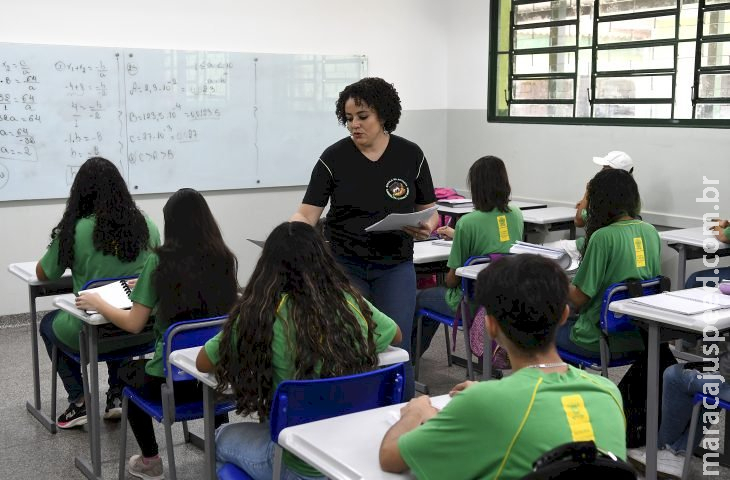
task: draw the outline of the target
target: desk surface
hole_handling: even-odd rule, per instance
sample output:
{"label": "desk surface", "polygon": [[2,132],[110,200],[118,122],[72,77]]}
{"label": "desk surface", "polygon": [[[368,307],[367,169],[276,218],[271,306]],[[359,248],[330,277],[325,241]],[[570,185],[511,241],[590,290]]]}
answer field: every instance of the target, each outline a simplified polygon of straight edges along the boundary
{"label": "desk surface", "polygon": [[562,222],[566,222],[574,220],[576,212],[575,208],[561,207],[550,207],[548,208],[530,209],[523,212],[523,218],[525,223],[540,224],[548,224]]}
{"label": "desk surface", "polygon": [[[414,478],[410,473],[400,474],[387,473],[381,470],[379,464],[379,446],[386,432],[399,416],[400,410],[404,404],[394,405],[336,417],[286,428],[280,432],[278,442],[281,446],[309,463],[330,478],[341,480],[381,480],[410,479]],[[442,406],[449,402],[448,394],[432,398],[432,404]]]}
{"label": "desk surface", "polygon": [[[696,227],[690,228],[665,231],[659,233],[661,239],[666,241],[669,244],[677,243],[697,247],[703,247],[703,242],[709,238],[717,238],[712,235],[710,235],[705,227]],[[719,245],[719,249],[730,249],[730,244],[723,243],[718,241]]]}
{"label": "desk surface", "polygon": [[21,262],[8,265],[8,271],[25,282],[32,286],[39,285],[44,285],[58,282],[71,285],[71,270],[66,269],[60,280],[49,280],[43,281],[38,279],[36,275],[36,266],[38,262]]}
{"label": "desk surface", "polygon": [[414,247],[413,264],[422,264],[442,261],[446,261],[448,258],[451,250],[451,246],[439,245],[435,245],[433,240],[429,241],[414,242]]}
{"label": "desk surface", "polygon": [[[440,205],[437,204],[437,210],[439,214],[448,214],[463,215],[471,212],[474,210],[474,206],[460,207],[455,207]],[[522,210],[543,209],[547,207],[546,204],[518,201],[512,201],[508,203]],[[575,215],[575,211],[573,209],[573,216]]]}
{"label": "desk surface", "polygon": [[110,323],[105,317],[98,313],[89,315],[83,310],[76,308],[75,303],[75,294],[67,294],[61,296],[55,297],[53,301],[53,305],[90,325],[102,325]]}
{"label": "desk surface", "polygon": [[625,300],[615,301],[609,305],[609,309],[613,312],[630,315],[635,317],[660,323],[664,326],[669,327],[675,327],[684,330],[696,332],[702,332],[703,328],[711,324],[719,330],[730,329],[730,309],[724,309],[705,312],[694,315],[686,315],[665,310],[662,310],[634,302],[630,298]]}

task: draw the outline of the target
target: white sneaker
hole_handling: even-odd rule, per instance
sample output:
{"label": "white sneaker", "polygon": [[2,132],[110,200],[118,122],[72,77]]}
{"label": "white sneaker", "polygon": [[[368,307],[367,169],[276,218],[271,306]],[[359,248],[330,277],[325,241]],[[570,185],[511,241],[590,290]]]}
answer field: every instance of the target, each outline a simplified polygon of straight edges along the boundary
{"label": "white sneaker", "polygon": [[627,449],[627,455],[628,459],[633,461],[634,463],[638,464],[643,467],[646,463],[646,447],[641,447],[639,448]]}
{"label": "white sneaker", "polygon": [[685,460],[685,456],[672,453],[670,450],[659,450],[657,453],[657,471],[660,473],[678,478],[681,478]]}

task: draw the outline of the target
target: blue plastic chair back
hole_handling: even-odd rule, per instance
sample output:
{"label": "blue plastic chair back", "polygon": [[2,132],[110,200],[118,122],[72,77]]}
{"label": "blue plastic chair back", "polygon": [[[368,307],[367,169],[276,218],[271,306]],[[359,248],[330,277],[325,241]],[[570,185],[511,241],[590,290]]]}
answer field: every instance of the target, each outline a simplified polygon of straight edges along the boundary
{"label": "blue plastic chair back", "polygon": [[163,336],[162,350],[164,357],[163,371],[166,377],[170,371],[172,381],[192,380],[195,378],[190,375],[177,368],[170,368],[169,357],[173,351],[203,345],[210,339],[220,332],[223,324],[227,318],[227,315],[203,319],[180,321],[174,323],[167,328]]}
{"label": "blue plastic chair back", "polygon": [[[508,254],[493,253],[491,254],[472,256],[465,261],[464,266],[476,265],[477,264],[491,263],[499,259]],[[465,298],[473,298],[476,281],[462,277],[461,282],[462,292]]]}
{"label": "blue plastic chair back", "polygon": [[714,405],[715,401],[717,401],[719,407],[730,411],[730,401],[726,401],[719,398],[711,395],[707,395],[700,393],[695,393],[693,400],[693,404],[695,404],[703,402],[703,398],[707,403],[707,405]]}
{"label": "blue plastic chair back", "polygon": [[[638,327],[632,322],[630,316],[621,314],[617,314],[609,310],[610,303],[616,301],[625,299],[630,297],[629,281],[616,283],[608,287],[603,295],[600,318],[600,326],[602,331],[607,334],[632,331],[637,331]],[[640,281],[641,289],[641,296],[657,294],[669,289],[669,280],[665,277],[660,276],[651,279]]]}
{"label": "blue plastic chair back", "polygon": [[104,278],[96,279],[92,279],[86,282],[81,289],[82,290],[99,287],[116,281],[123,280],[127,280],[134,279],[138,278],[138,275],[133,275],[131,276],[127,276]]}
{"label": "blue plastic chair back", "polygon": [[403,392],[405,368],[403,362],[361,374],[332,378],[308,380],[289,380],[280,383],[274,395],[270,417],[271,438],[273,442],[277,442],[279,434],[286,427],[399,403],[403,402]]}

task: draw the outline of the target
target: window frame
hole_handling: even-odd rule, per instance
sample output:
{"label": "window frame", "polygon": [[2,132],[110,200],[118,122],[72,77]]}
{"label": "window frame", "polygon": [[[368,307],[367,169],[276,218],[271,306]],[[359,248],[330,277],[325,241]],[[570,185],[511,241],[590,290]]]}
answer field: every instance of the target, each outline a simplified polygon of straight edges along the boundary
{"label": "window frame", "polygon": [[[501,123],[567,125],[637,126],[720,128],[730,128],[730,119],[701,119],[615,118],[577,117],[544,117],[497,115],[499,103],[497,99],[499,54],[498,49],[500,32],[498,27],[500,11],[500,0],[490,0],[489,13],[489,45],[487,103],[487,122]],[[694,118],[699,104],[730,103],[730,97],[706,98],[699,98],[699,80],[702,74],[730,74],[730,66],[701,66],[702,59],[701,54],[703,44],[730,40],[730,34],[702,36],[704,13],[726,8],[730,3],[706,5],[706,0],[698,0],[698,10],[697,33],[694,40],[681,40],[677,35],[668,41],[660,40],[652,40],[633,43],[665,44],[674,46],[674,62],[675,68],[672,74],[671,114],[674,115],[677,71],[677,50],[681,43],[694,43],[695,53],[692,100]],[[568,101],[562,100],[535,100],[514,102],[536,104],[544,103],[573,105],[574,116],[577,103],[578,50],[588,50],[580,45],[580,27],[576,24],[576,46],[540,48],[547,54],[549,50],[575,51],[576,73],[552,74],[550,78],[573,78],[573,99]],[[597,40],[596,31],[600,22],[594,15],[592,23],[594,34],[590,49],[593,59],[591,66],[591,98],[590,102],[591,116],[595,107],[596,57],[598,51],[609,50],[613,47],[596,48]],[[508,86],[512,80],[514,40],[510,19],[509,52],[501,52],[508,55],[507,78]],[[614,102],[621,104],[663,103],[647,101],[642,99]],[[679,2],[677,0],[675,30],[679,29]],[[640,18],[643,14],[621,14],[627,19]],[[564,19],[544,23],[569,24]],[[576,6],[578,23],[580,15],[580,1]],[[598,11],[598,0],[589,0],[594,2],[594,12]],[[509,95],[513,94],[510,86]]]}

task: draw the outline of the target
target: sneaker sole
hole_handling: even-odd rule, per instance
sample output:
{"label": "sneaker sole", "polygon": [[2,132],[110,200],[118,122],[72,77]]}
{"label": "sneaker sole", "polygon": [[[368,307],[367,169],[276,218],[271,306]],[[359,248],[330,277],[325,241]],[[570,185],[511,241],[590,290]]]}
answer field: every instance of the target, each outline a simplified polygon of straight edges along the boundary
{"label": "sneaker sole", "polygon": [[103,416],[104,420],[120,420],[122,415],[122,409],[120,408],[114,408],[105,412]]}
{"label": "sneaker sole", "polygon": [[164,480],[165,478],[164,474],[160,476],[150,476],[140,472],[136,472],[131,469],[129,465],[127,465],[127,472],[134,477],[143,479],[144,480]]}
{"label": "sneaker sole", "polygon": [[84,417],[80,417],[64,423],[59,422],[56,424],[58,428],[64,429],[68,429],[76,427],[85,425],[87,422],[87,418],[85,415]]}

